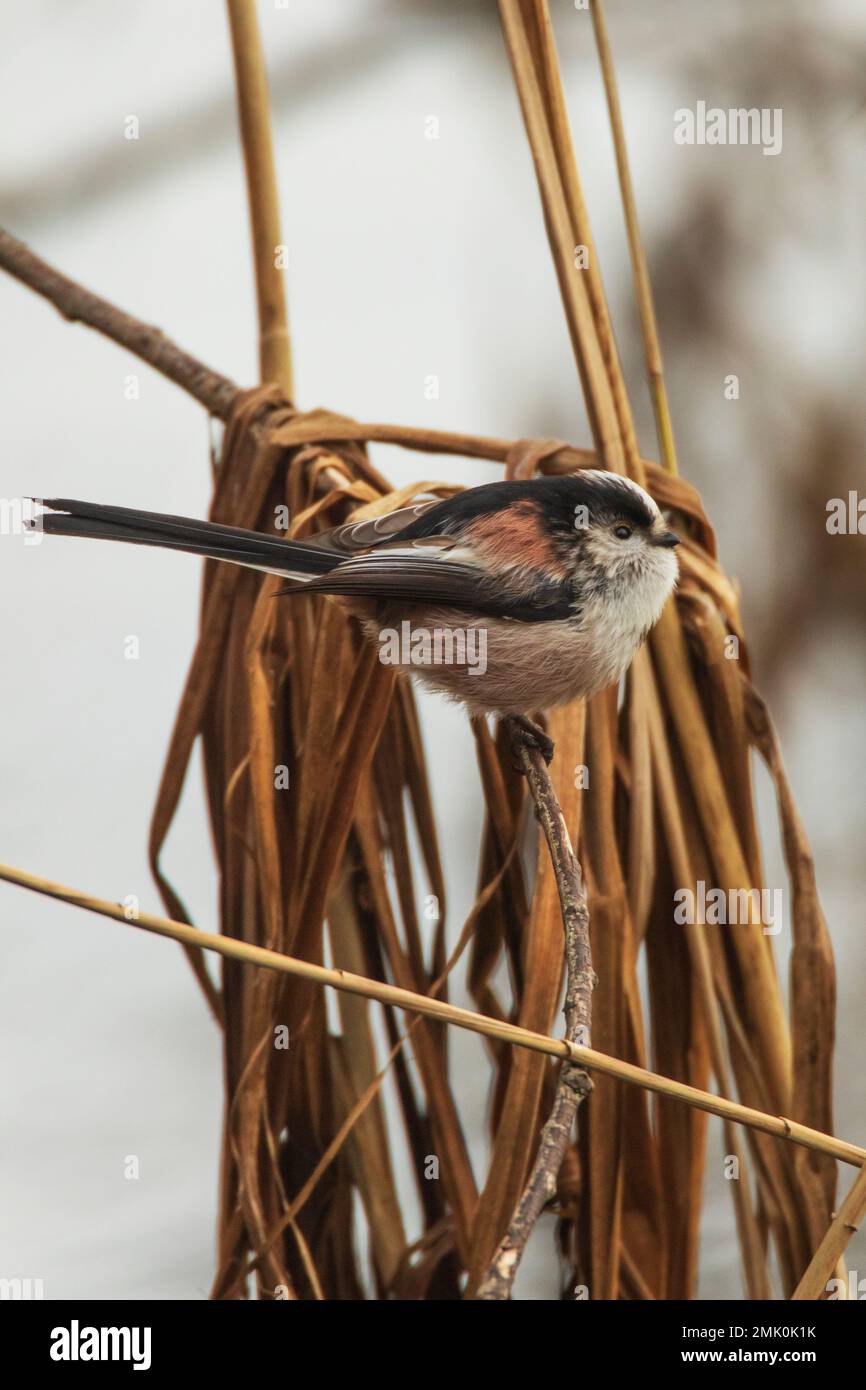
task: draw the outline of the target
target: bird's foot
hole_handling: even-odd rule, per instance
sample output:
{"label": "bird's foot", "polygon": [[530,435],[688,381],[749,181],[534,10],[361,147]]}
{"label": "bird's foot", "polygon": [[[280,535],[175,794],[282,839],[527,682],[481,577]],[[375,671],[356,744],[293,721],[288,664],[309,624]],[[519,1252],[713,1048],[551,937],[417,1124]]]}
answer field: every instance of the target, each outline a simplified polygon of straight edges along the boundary
{"label": "bird's foot", "polygon": [[535,748],[540,752],[545,762],[549,766],[554,755],[555,743],[540,726],[526,716],[520,715],[509,715],[508,720],[511,737],[512,750],[515,757],[516,770],[523,771],[519,750],[521,745]]}

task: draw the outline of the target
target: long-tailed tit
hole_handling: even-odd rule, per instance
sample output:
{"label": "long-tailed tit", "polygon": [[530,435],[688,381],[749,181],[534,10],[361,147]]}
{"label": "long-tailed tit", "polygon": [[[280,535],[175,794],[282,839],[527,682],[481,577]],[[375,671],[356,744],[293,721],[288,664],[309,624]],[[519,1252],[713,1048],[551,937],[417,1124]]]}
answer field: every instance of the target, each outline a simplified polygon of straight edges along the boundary
{"label": "long-tailed tit", "polygon": [[611,472],[586,470],[573,475],[491,483],[463,491],[445,501],[419,503],[375,519],[351,522],[303,541],[173,516],[62,499],[47,501],[38,525],[53,534],[96,537],[180,550],[285,576],[284,594],[295,596],[312,593],[336,596],[361,618],[366,636],[380,648],[380,656],[479,713],[523,715],[590,695],[620,678],[660,614],[677,581],[676,534],[669,530],[655,502],[640,486]]}

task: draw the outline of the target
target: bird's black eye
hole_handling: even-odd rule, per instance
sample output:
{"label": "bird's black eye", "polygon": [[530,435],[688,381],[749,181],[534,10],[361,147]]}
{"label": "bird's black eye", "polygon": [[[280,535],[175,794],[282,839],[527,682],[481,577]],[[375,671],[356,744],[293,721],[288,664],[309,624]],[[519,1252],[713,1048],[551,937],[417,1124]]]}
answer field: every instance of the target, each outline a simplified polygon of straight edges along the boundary
{"label": "bird's black eye", "polygon": [[614,527],[614,535],[621,540],[625,540],[630,538],[632,534],[632,528],[628,525],[622,524]]}

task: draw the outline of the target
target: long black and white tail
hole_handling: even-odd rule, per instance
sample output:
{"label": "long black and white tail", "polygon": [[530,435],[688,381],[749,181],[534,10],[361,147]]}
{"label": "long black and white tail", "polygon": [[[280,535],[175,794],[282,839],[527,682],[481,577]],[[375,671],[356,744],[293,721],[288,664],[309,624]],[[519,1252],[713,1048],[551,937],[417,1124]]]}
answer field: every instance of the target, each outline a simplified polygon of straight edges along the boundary
{"label": "long black and white tail", "polygon": [[58,535],[99,538],[182,551],[300,580],[328,573],[340,561],[338,556],[316,546],[285,540],[254,531],[190,518],[68,499],[39,499],[47,510],[36,522],[46,532]]}

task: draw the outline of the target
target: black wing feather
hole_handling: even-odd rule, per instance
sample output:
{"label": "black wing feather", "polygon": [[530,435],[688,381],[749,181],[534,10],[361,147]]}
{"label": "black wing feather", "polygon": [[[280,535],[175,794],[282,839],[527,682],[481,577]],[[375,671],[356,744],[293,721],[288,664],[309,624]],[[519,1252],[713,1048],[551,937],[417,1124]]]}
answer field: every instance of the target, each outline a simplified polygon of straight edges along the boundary
{"label": "black wing feather", "polygon": [[512,589],[479,568],[447,557],[447,552],[433,556],[429,549],[411,553],[390,554],[381,550],[347,560],[325,575],[298,586],[290,585],[280,592],[317,592],[334,595],[394,599],[410,603],[440,603],[487,616],[508,617],[528,622],[549,621],[573,616],[574,591],[569,581],[554,581],[543,575],[536,576],[528,587],[532,597],[517,596]]}

